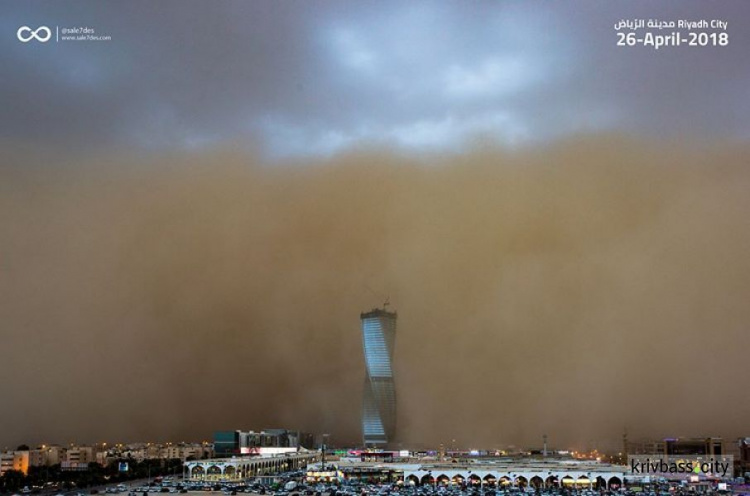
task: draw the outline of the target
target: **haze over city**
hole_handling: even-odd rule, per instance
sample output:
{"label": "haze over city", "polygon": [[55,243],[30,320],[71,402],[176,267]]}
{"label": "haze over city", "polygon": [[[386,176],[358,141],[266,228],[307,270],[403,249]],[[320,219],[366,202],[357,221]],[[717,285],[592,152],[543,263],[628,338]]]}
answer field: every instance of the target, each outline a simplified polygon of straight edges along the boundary
{"label": "haze over city", "polygon": [[[749,368],[750,230],[750,120],[748,30],[737,21],[750,13],[746,2],[577,2],[578,10],[553,2],[435,2],[321,3],[259,2],[124,4],[74,1],[75,10],[56,2],[25,2],[0,17],[2,32],[0,102],[0,362],[7,374],[0,384],[0,445],[67,441],[208,439],[215,430],[280,426],[330,434],[339,445],[359,443],[364,367],[358,315],[389,300],[399,319],[394,362],[398,391],[399,443],[415,446],[539,446],[544,433],[555,447],[617,447],[624,430],[641,437],[747,435],[750,400],[743,387]],[[729,19],[730,47],[660,52],[616,48],[612,24],[632,16]],[[113,38],[98,44],[21,44],[13,36],[20,24],[89,25]]]}

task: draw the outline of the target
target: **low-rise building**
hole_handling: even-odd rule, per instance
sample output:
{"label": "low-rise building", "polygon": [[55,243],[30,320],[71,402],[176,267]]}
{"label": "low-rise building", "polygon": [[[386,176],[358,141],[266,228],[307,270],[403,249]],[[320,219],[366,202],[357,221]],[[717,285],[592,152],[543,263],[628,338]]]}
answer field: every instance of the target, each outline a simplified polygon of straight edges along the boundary
{"label": "low-rise building", "polygon": [[94,448],[90,446],[71,446],[66,450],[62,461],[74,464],[88,464],[96,461],[96,454]]}
{"label": "low-rise building", "polygon": [[0,453],[0,477],[10,470],[21,472],[25,475],[28,475],[29,463],[29,451],[9,451],[7,452]]}
{"label": "low-rise building", "polygon": [[718,437],[694,438],[681,438],[669,438],[657,440],[629,441],[625,438],[625,450],[627,455],[643,455],[647,454],[660,455],[708,455],[715,456],[725,454],[722,439]]}
{"label": "low-rise building", "polygon": [[56,465],[60,464],[64,457],[65,451],[63,447],[56,445],[42,445],[29,451],[29,465],[33,467],[48,466]]}

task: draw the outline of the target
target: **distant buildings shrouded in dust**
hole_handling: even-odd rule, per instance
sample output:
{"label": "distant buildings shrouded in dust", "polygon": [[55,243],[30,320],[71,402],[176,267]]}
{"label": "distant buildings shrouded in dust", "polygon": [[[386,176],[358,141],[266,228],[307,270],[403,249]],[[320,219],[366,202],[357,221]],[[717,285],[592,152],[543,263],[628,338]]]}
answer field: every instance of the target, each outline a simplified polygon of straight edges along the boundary
{"label": "distant buildings shrouded in dust", "polygon": [[396,426],[396,392],[392,365],[395,340],[397,314],[381,309],[375,309],[360,315],[363,340],[363,346],[366,368],[363,397],[362,426],[364,446],[382,446],[394,441]]}

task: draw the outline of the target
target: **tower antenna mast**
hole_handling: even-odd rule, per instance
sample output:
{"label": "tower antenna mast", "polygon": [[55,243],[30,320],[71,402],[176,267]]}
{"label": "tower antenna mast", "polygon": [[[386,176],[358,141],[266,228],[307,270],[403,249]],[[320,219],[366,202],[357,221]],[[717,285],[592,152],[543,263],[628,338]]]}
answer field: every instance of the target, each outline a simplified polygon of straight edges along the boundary
{"label": "tower antenna mast", "polygon": [[387,308],[390,304],[390,297],[374,290],[368,285],[367,284],[363,284],[366,289],[379,299],[381,299],[384,297],[383,309],[387,311]]}

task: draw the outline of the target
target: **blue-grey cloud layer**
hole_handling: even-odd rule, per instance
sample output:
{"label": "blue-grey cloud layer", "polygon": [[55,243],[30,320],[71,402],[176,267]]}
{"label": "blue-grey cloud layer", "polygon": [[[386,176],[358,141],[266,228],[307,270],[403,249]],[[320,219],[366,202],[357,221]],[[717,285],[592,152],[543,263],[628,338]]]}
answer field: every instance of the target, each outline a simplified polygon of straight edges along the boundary
{"label": "blue-grey cloud layer", "polygon": [[[747,57],[750,28],[741,22],[750,12],[746,1],[721,2],[501,2],[174,2],[9,2],[3,3],[0,93],[0,137],[79,150],[113,147],[182,148],[233,141],[279,156],[329,153],[364,143],[428,150],[456,149],[481,137],[509,144],[543,140],[572,134],[613,130],[660,136],[689,135],[741,139],[750,137],[750,64]],[[721,48],[682,47],[657,51],[615,46],[614,22],[630,17],[666,19],[728,19],[730,46]],[[114,37],[110,43],[21,43],[14,38],[19,25],[89,26]]]}

